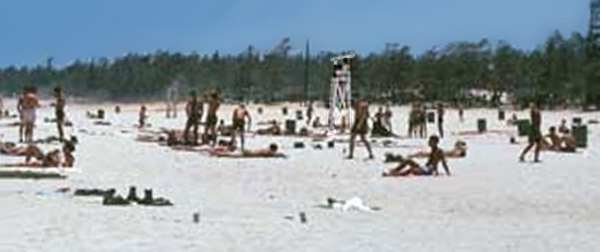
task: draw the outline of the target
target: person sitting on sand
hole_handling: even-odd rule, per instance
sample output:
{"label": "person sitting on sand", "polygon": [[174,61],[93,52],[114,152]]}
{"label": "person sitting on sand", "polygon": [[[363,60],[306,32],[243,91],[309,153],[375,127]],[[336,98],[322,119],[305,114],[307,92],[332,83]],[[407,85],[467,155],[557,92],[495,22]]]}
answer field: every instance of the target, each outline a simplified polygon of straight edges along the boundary
{"label": "person sitting on sand", "polygon": [[565,152],[576,152],[577,143],[575,137],[571,134],[570,130],[567,129],[561,138],[560,151]]}
{"label": "person sitting on sand", "polygon": [[321,123],[320,119],[321,118],[317,116],[317,118],[316,116],[312,124],[313,129],[314,128],[318,128],[323,127],[325,126]]}
{"label": "person sitting on sand", "polygon": [[448,165],[447,165],[444,152],[438,147],[439,139],[437,136],[430,136],[428,143],[431,149],[431,152],[425,165],[421,166],[418,163],[411,159],[404,159],[396,168],[389,171],[383,173],[383,176],[406,176],[410,175],[421,176],[432,176],[430,175],[439,176],[438,167],[439,163],[441,162],[445,171],[448,176],[451,175]]}
{"label": "person sitting on sand", "polygon": [[[461,140],[457,140],[454,145],[453,149],[449,151],[444,151],[444,156],[447,158],[462,158],[466,157],[467,153],[467,143]],[[426,151],[422,151],[410,155],[407,157],[412,158],[426,158],[430,156],[431,152]]]}
{"label": "person sitting on sand", "polygon": [[67,167],[73,167],[74,162],[75,160],[72,154],[75,150],[75,146],[73,142],[69,141],[64,141],[63,148],[62,146],[63,159],[61,163],[61,151],[57,149],[41,156],[37,156],[35,161],[30,161],[31,157],[29,156],[26,157],[26,161],[23,163],[0,164],[1,167],[28,167],[43,168],[60,167],[58,166]]}
{"label": "person sitting on sand", "polygon": [[544,140],[544,146],[551,150],[560,150],[561,143],[561,139],[556,132],[556,127],[553,126],[549,128],[549,133],[544,137],[550,140],[548,142]]}
{"label": "person sitting on sand", "polygon": [[569,129],[566,124],[566,120],[562,118],[561,123],[559,127],[558,132],[562,134],[567,134],[569,131]]}
{"label": "person sitting on sand", "polygon": [[217,128],[218,133],[222,136],[232,136],[234,132],[234,127],[229,125],[225,125],[225,124],[224,120],[221,119]]}
{"label": "person sitting on sand", "polygon": [[285,157],[285,154],[278,152],[278,145],[274,143],[271,143],[268,148],[264,149],[252,150],[242,150],[241,153],[236,153],[224,151],[214,151],[210,152],[211,155],[219,157],[223,157],[246,158],[266,158],[281,157]]}
{"label": "person sitting on sand", "polygon": [[281,135],[282,131],[279,125],[276,121],[273,121],[271,126],[267,128],[263,129],[259,129],[255,132],[259,135],[273,135],[278,136],[276,135]]}

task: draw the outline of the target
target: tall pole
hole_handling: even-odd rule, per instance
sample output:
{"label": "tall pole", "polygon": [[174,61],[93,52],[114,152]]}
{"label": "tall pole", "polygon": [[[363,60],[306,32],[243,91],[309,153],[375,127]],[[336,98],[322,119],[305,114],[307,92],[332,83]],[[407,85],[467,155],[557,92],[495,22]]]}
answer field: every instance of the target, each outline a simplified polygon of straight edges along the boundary
{"label": "tall pole", "polygon": [[308,96],[308,92],[309,72],[310,56],[309,45],[309,41],[307,40],[306,42],[305,59],[304,79],[304,101],[307,105],[308,103],[309,98]]}

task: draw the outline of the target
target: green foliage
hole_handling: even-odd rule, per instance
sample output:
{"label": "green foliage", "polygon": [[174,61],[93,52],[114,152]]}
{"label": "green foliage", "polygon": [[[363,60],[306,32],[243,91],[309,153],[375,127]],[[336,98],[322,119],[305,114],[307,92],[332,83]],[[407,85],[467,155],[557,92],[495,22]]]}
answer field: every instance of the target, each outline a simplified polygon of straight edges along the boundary
{"label": "green foliage", "polygon": [[[376,100],[407,102],[417,99],[451,101],[474,100],[468,97],[470,89],[487,90],[495,94],[504,93],[512,94],[520,102],[536,100],[549,103],[562,102],[576,102],[597,103],[600,99],[600,64],[597,46],[576,32],[566,39],[556,31],[542,46],[532,51],[519,50],[502,41],[493,46],[488,40],[473,42],[456,42],[439,49],[432,49],[419,55],[411,55],[410,48],[388,43],[382,52],[359,56],[352,62],[353,91],[356,96]],[[163,99],[170,82],[176,78],[182,78],[184,85],[182,92],[193,89],[202,93],[211,90],[219,90],[225,99],[270,102],[284,100],[324,100],[329,97],[332,66],[329,58],[342,53],[325,52],[309,57],[307,65],[304,55],[293,55],[287,37],[269,53],[258,52],[251,46],[245,51],[237,55],[221,55],[218,51],[211,55],[183,54],[159,50],[151,54],[130,54],[111,60],[104,58],[90,60],[85,62],[78,60],[61,69],[54,68],[50,57],[43,66],[21,67],[11,66],[0,69],[0,90],[6,94],[17,93],[26,85],[34,85],[43,91],[49,90],[55,85],[61,85],[70,95],[107,100],[146,99]],[[305,77],[308,84],[308,94],[304,93]],[[308,65],[308,76],[304,73]]]}

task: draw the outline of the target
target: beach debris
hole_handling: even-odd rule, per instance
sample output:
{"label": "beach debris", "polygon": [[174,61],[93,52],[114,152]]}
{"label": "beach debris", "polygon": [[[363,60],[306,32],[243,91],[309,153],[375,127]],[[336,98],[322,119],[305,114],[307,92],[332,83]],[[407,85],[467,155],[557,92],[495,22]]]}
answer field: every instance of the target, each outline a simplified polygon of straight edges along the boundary
{"label": "beach debris", "polygon": [[323,148],[324,147],[320,144],[316,144],[312,147],[317,150],[322,150]]}
{"label": "beach debris", "polygon": [[195,223],[199,223],[200,221],[200,214],[199,212],[195,212],[194,214],[193,212],[193,222]]}
{"label": "beach debris", "polygon": [[77,196],[98,196],[103,197],[107,195],[113,194],[117,191],[114,188],[106,189],[107,190],[94,188],[92,189],[77,189],[74,191],[74,195]]}
{"label": "beach debris", "polygon": [[307,223],[307,217],[305,212],[300,212],[299,214],[300,222],[304,224],[305,223]]}
{"label": "beach debris", "polygon": [[294,148],[299,149],[301,149],[305,147],[305,146],[304,142],[295,142],[294,144]]}
{"label": "beach debris", "polygon": [[128,205],[131,203],[129,201],[124,198],[120,195],[116,194],[116,192],[113,188],[108,194],[104,195],[103,199],[102,204],[108,206],[123,206]]}
{"label": "beach debris", "polygon": [[25,171],[0,171],[0,179],[55,179],[65,179],[68,177],[59,173],[49,172],[45,172]]}
{"label": "beach debris", "polygon": [[590,119],[589,121],[588,119],[588,124],[599,124],[600,122],[599,120],[594,119]]}
{"label": "beach debris", "polygon": [[348,200],[340,200],[333,198],[327,198],[327,205],[323,206],[326,208],[335,209],[341,209],[342,211],[346,211],[355,210],[369,212],[380,210],[380,208],[378,207],[371,207],[366,205],[361,199],[357,197],[354,197]]}
{"label": "beach debris", "polygon": [[327,144],[328,148],[334,148],[335,146],[335,142],[332,140],[331,142],[330,140]]}
{"label": "beach debris", "polygon": [[403,156],[399,154],[397,155],[395,155],[391,153],[385,153],[385,158],[384,162],[387,163],[398,162],[402,162],[403,160]]}
{"label": "beach debris", "polygon": [[127,200],[133,202],[138,202],[140,200],[137,195],[136,187],[135,186],[131,186],[128,193]]}
{"label": "beach debris", "polygon": [[163,198],[153,198],[153,194],[152,189],[145,189],[144,192],[144,196],[140,201],[139,199],[138,204],[148,206],[170,206],[174,205],[167,199]]}

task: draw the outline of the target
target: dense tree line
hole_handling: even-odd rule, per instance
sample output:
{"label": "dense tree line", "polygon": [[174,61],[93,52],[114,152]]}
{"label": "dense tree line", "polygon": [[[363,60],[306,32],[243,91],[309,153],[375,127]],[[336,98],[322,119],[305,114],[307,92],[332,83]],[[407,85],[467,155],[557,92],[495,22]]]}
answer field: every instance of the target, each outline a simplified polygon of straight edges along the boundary
{"label": "dense tree line", "polygon": [[[486,40],[474,42],[457,42],[416,55],[412,54],[409,49],[390,42],[381,52],[358,56],[352,62],[353,91],[357,97],[363,97],[372,100],[390,100],[396,102],[408,102],[413,100],[474,101],[469,91],[475,89],[488,91],[493,99],[503,92],[509,94],[519,102],[524,103],[535,99],[548,104],[570,103],[575,104],[600,104],[600,63],[596,45],[580,34],[574,33],[566,39],[556,31],[543,45],[532,51],[520,50],[505,42],[493,44]],[[328,99],[332,70],[330,58],[343,52],[324,52],[305,58],[304,54],[292,54],[288,39],[284,39],[277,47],[267,53],[258,51],[251,46],[237,55],[221,55],[217,52],[211,55],[185,54],[160,51],[150,54],[132,54],[113,59],[102,58],[85,61],[78,60],[63,68],[54,67],[50,58],[45,64],[32,67],[11,66],[0,69],[0,86],[4,95],[17,93],[26,85],[35,85],[43,93],[58,85],[62,86],[70,95],[107,100],[148,99],[163,99],[170,83],[175,79],[183,80],[184,91],[193,89],[199,91],[218,90],[225,99],[268,102],[285,100]],[[303,88],[308,82],[308,94]]]}

